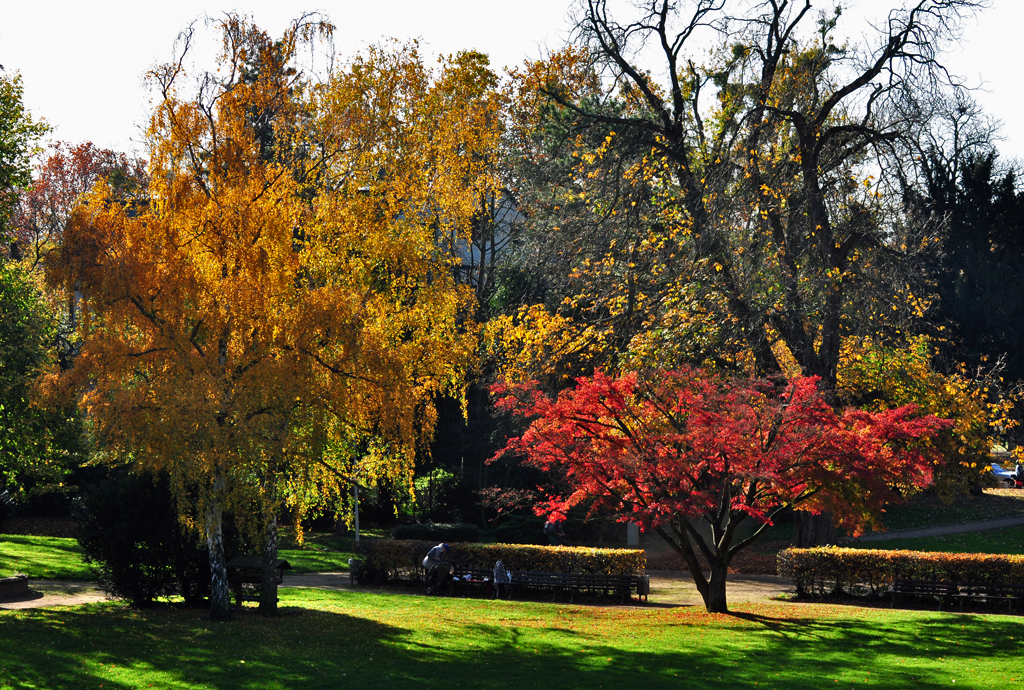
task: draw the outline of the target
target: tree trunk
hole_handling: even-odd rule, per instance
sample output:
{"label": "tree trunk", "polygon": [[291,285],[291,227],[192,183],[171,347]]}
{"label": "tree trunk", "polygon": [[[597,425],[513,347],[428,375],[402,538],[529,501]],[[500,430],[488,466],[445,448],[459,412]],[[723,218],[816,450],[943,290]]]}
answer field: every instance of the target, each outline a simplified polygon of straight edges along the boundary
{"label": "tree trunk", "polygon": [[211,575],[210,606],[210,615],[212,620],[217,621],[229,620],[232,616],[229,585],[227,575],[222,531],[223,511],[221,503],[217,500],[211,499],[211,504],[207,511],[206,528]]}
{"label": "tree trunk", "polygon": [[726,556],[718,554],[710,565],[711,570],[710,577],[705,578],[700,561],[687,533],[684,520],[683,527],[678,533],[682,537],[678,542],[674,539],[661,527],[654,528],[656,532],[675,550],[682,556],[693,581],[705,604],[706,610],[710,613],[727,613],[726,583],[729,560]]}
{"label": "tree trunk", "polygon": [[808,511],[798,510],[794,512],[795,522],[794,545],[798,548],[809,548],[817,546],[834,545],[838,540],[832,512],[825,512],[814,514]]}
{"label": "tree trunk", "polygon": [[276,515],[271,515],[266,522],[266,541],[263,556],[259,610],[262,615],[269,616],[276,616],[278,612],[278,588],[274,566],[278,553],[278,543],[277,520]]}
{"label": "tree trunk", "polygon": [[711,566],[711,572],[708,581],[707,593],[704,597],[706,611],[710,613],[728,613],[726,593],[726,585],[728,564],[722,559]]}

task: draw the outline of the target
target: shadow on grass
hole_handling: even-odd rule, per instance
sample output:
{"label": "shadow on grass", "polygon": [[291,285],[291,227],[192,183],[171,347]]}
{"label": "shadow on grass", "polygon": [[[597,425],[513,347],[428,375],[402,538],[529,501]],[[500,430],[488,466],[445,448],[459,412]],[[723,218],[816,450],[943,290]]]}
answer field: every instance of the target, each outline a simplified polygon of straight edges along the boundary
{"label": "shadow on grass", "polygon": [[867,616],[839,616],[830,608],[819,619],[810,608],[796,612],[781,606],[717,616],[689,610],[637,611],[494,602],[471,603],[369,594],[321,593],[296,606],[284,606],[280,618],[264,619],[249,609],[229,623],[210,623],[204,611],[167,609],[141,612],[105,605],[0,614],[0,686],[16,688],[132,688],[136,687],[291,688],[510,688],[632,688],[806,688],[868,686],[891,688],[948,687],[951,676],[967,687],[1007,687],[1002,677],[1023,672],[1013,637],[1020,634],[1019,621],[1003,618],[866,612]]}

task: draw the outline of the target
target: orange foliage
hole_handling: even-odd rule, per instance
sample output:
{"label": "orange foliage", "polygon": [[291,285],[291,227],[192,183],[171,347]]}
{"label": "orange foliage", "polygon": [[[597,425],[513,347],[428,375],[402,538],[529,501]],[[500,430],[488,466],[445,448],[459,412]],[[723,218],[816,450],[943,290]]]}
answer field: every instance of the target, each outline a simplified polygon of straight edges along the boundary
{"label": "orange foliage", "polygon": [[326,467],[324,449],[341,444],[353,434],[373,434],[388,451],[373,472],[400,477],[410,474],[414,448],[433,433],[432,399],[437,393],[459,391],[475,343],[469,292],[454,284],[449,259],[434,243],[438,222],[459,224],[472,206],[452,176],[464,175],[452,140],[428,133],[430,120],[443,118],[436,102],[420,100],[430,81],[414,50],[375,51],[314,89],[290,65],[299,47],[331,29],[330,25],[296,22],[278,42],[237,16],[223,20],[224,46],[215,75],[207,74],[198,93],[183,94],[186,77],[178,62],[155,70],[150,77],[162,95],[148,129],[149,195],[114,203],[109,185],[98,186],[70,219],[61,249],[49,266],[49,282],[80,294],[82,351],[66,382],[79,386],[84,407],[104,447],[142,464],[170,470],[180,486],[197,489],[207,534],[216,529],[220,507],[234,496],[261,499],[269,513],[287,490],[313,492],[322,481],[348,486],[358,471],[351,457],[344,466]]}

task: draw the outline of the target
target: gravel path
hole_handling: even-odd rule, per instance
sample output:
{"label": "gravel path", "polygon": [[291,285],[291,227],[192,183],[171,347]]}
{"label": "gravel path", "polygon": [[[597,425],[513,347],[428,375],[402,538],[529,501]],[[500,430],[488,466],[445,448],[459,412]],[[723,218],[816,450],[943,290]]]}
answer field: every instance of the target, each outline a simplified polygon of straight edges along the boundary
{"label": "gravel path", "polygon": [[[106,601],[104,593],[98,589],[95,583],[78,581],[29,580],[30,596],[16,601],[0,601],[0,610],[11,610],[75,605]],[[650,606],[665,607],[702,605],[702,601],[688,573],[670,571],[651,571]],[[730,603],[763,602],[775,599],[793,590],[790,580],[773,576],[731,575],[728,579],[728,595]],[[365,589],[351,587],[349,573],[336,572],[332,573],[312,573],[286,576],[283,588],[313,588],[337,591],[369,591]]]}
{"label": "gravel path", "polygon": [[860,542],[887,541],[899,539],[936,536],[983,531],[1015,526],[1024,525],[1024,516],[1013,517],[967,523],[958,525],[951,525],[914,529],[891,531],[865,535],[856,540]]}
{"label": "gravel path", "polygon": [[[660,606],[681,606],[702,605],[702,600],[688,573],[672,571],[649,571],[651,582],[650,604]],[[732,603],[765,602],[793,592],[792,581],[788,578],[752,575],[729,575],[728,580],[728,599]],[[348,573],[316,573],[285,576],[283,587],[308,588],[358,591],[351,586]]]}
{"label": "gravel path", "polygon": [[105,595],[94,582],[29,579],[29,593],[26,597],[13,600],[0,600],[0,610],[10,610],[77,605],[98,602],[107,600]]}

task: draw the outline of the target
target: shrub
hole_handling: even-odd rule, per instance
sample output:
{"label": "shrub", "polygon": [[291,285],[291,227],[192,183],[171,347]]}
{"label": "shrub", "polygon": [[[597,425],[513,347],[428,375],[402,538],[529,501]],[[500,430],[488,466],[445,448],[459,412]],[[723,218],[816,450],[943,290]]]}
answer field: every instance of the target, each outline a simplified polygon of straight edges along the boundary
{"label": "shrub", "polygon": [[1024,586],[1024,556],[991,554],[958,554],[894,550],[875,550],[828,547],[808,549],[787,549],[778,554],[778,575],[793,578],[799,595],[868,588],[875,593],[888,589],[896,580],[913,580],[945,582],[956,584],[1003,584]]}
{"label": "shrub", "polygon": [[207,595],[210,579],[207,552],[194,534],[182,528],[177,516],[176,508],[166,475],[157,477],[122,472],[112,475],[84,493],[74,506],[73,515],[78,525],[78,540],[85,553],[85,559],[92,567],[103,591],[138,607],[150,606],[156,597],[180,592],[188,604],[197,604]]}
{"label": "shrub", "polygon": [[[469,543],[452,543],[449,561],[454,568],[491,568],[497,560],[502,560],[508,570],[515,571],[582,573],[631,574],[643,573],[646,564],[644,551],[640,550]],[[429,549],[436,545],[436,541],[379,540],[366,543],[363,582],[382,584],[401,582],[419,582],[422,561]]]}
{"label": "shrub", "polygon": [[403,525],[392,530],[392,535],[395,539],[404,540],[421,540],[439,542],[480,542],[479,528],[474,525],[461,523],[456,524],[434,523],[421,524]]}
{"label": "shrub", "polygon": [[512,515],[505,518],[489,531],[494,541],[506,544],[522,544],[545,545],[550,541],[543,531],[545,519],[541,517],[518,515]]}

